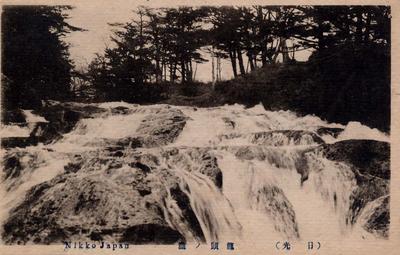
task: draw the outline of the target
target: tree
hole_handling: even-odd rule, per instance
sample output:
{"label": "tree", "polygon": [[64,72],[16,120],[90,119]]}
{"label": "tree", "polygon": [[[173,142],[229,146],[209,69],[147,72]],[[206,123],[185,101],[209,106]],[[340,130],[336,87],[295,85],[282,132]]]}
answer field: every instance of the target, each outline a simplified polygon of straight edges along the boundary
{"label": "tree", "polygon": [[[207,8],[194,8],[184,7],[176,9],[160,9],[156,10],[142,7],[139,7],[136,13],[137,18],[125,24],[110,24],[117,29],[112,37],[115,47],[106,49],[104,56],[106,65],[101,67],[97,63],[93,63],[92,68],[99,67],[107,69],[99,72],[92,71],[93,74],[100,73],[109,73],[108,78],[113,91],[119,90],[121,94],[134,96],[134,89],[137,92],[138,87],[155,80],[159,84],[164,76],[164,82],[167,77],[167,69],[169,69],[170,82],[174,83],[180,76],[181,83],[191,82],[194,76],[193,67],[193,63],[205,62],[198,50],[204,45],[206,41],[203,36],[202,20],[207,14]],[[100,79],[106,76],[96,76]]]}
{"label": "tree", "polygon": [[157,83],[161,82],[163,78],[163,72],[165,69],[166,60],[165,47],[166,42],[165,38],[165,34],[163,34],[163,29],[164,23],[160,12],[155,11],[147,7],[144,11],[145,11],[147,18],[148,16],[148,21],[145,27],[145,32],[148,36],[148,38],[150,45],[150,57],[155,63],[155,77]]}
{"label": "tree", "polygon": [[313,101],[318,102],[312,110],[318,115],[333,121],[343,121],[360,120],[372,126],[388,130],[390,123],[390,8],[382,6],[337,6],[333,7],[315,6],[300,7],[304,12],[308,29],[299,38],[303,38],[303,44],[315,49],[308,62],[315,85]]}
{"label": "tree", "polygon": [[[193,62],[200,63],[206,61],[198,51],[201,47],[207,44],[204,37],[204,30],[202,27],[202,22],[208,13],[208,8],[203,8],[181,7],[177,9],[166,9],[164,21],[166,25],[164,33],[168,38],[167,51],[169,55],[169,60],[171,75],[171,81],[174,81],[176,76],[176,71],[179,71],[181,75],[181,82],[192,81],[193,77]],[[180,69],[176,68],[180,65]]]}
{"label": "tree", "polygon": [[211,30],[211,34],[213,35],[213,43],[215,48],[224,52],[228,55],[231,61],[232,69],[235,78],[238,76],[237,67],[237,61],[239,61],[239,67],[243,75],[244,69],[242,57],[242,51],[240,47],[241,40],[240,27],[242,23],[241,20],[241,11],[233,7],[220,7],[212,9],[212,13],[210,19],[213,26]]}
{"label": "tree", "polygon": [[111,100],[120,100],[121,98],[134,100],[135,99],[141,98],[141,91],[144,84],[150,81],[152,77],[156,72],[155,64],[152,61],[154,54],[153,50],[154,44],[151,44],[151,38],[148,34],[147,27],[146,10],[142,8],[138,8],[135,14],[139,17],[123,24],[118,23],[110,24],[114,29],[114,33],[111,38],[112,41],[116,46],[112,48],[106,48],[103,56],[99,55],[92,61],[89,68],[89,72],[93,84],[102,95]]}
{"label": "tree", "polygon": [[68,6],[3,6],[2,27],[3,34],[2,39],[3,51],[2,71],[8,80],[7,85],[3,90],[4,106],[6,109],[10,109],[20,107],[25,108],[40,107],[40,100],[47,99],[61,99],[69,96],[70,92],[71,72],[73,67],[73,63],[69,58],[68,45],[62,39],[68,33],[82,30],[68,24],[66,20],[69,16],[63,12],[72,8]]}
{"label": "tree", "polygon": [[[215,48],[226,53],[231,60],[233,73],[236,78],[238,75],[237,65],[239,68],[240,74],[244,76],[249,65],[252,72],[257,66],[257,61],[261,60],[262,65],[265,66],[270,63],[276,63],[279,55],[282,54],[284,63],[292,60],[289,55],[289,50],[287,44],[287,40],[293,40],[295,36],[302,28],[301,22],[304,18],[301,11],[295,7],[259,6],[254,6],[250,7],[227,7],[213,8],[210,17],[210,21],[213,26],[211,30],[213,37],[213,44]],[[244,53],[248,60],[246,69],[244,65]],[[292,52],[298,47],[293,41]]]}

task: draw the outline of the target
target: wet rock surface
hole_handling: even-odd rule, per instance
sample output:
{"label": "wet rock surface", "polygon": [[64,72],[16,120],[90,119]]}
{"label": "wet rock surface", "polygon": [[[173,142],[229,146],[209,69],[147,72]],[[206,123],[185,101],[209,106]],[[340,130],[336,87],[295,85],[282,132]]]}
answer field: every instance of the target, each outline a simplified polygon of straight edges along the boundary
{"label": "wet rock surface", "polygon": [[389,182],[385,181],[381,179],[373,178],[366,178],[361,182],[357,183],[357,187],[350,196],[350,202],[351,200],[350,208],[347,219],[348,223],[355,224],[359,218],[362,211],[368,204],[373,202],[383,196],[388,195],[390,191],[389,186]]}
{"label": "wet rock surface", "polygon": [[370,140],[344,140],[346,141],[341,141],[331,144],[323,146],[323,154],[330,160],[344,162],[353,165],[359,170],[361,174],[367,174],[388,180],[390,177],[390,145],[385,142]]}
{"label": "wet rock surface", "polygon": [[[359,221],[364,208],[368,207],[371,203],[375,203],[384,196],[388,196],[390,189],[389,183],[390,177],[390,148],[389,143],[371,140],[346,140],[330,144],[323,143],[318,146],[305,149],[289,150],[259,146],[239,146],[235,148],[231,147],[230,149],[238,159],[248,161],[254,160],[267,162],[277,168],[284,168],[295,169],[301,176],[301,183],[308,181],[310,171],[321,171],[312,164],[320,155],[336,164],[344,164],[349,166],[354,176],[356,185],[349,198],[350,202],[348,210],[346,214],[346,223],[350,225],[355,225]],[[376,213],[369,215],[370,218],[364,229],[381,237],[387,237],[388,226],[390,219],[388,210],[384,209],[387,205],[384,203],[378,208]],[[379,223],[374,219],[374,217],[379,219]],[[378,218],[377,214],[383,216]],[[334,197],[333,200],[338,199]]]}
{"label": "wet rock surface", "polygon": [[11,178],[15,178],[19,176],[20,176],[21,172],[23,169],[23,168],[20,161],[20,157],[16,155],[7,155],[3,160],[2,164],[3,166],[3,170],[5,173],[5,179]]}
{"label": "wet rock surface", "polygon": [[255,144],[262,145],[274,146],[295,145],[323,144],[324,142],[319,136],[312,132],[300,130],[277,130],[273,131],[255,133],[251,138],[251,142]]}
{"label": "wet rock surface", "polygon": [[[196,171],[207,176],[218,186],[222,187],[222,174],[215,157],[203,149],[163,149],[159,148],[147,149],[142,147],[152,147],[172,142],[179,134],[185,124],[185,118],[181,112],[166,113],[162,112],[145,118],[144,124],[139,127],[141,137],[105,140],[97,150],[68,155],[69,161],[64,167],[64,173],[48,181],[35,186],[28,192],[23,202],[10,212],[10,216],[4,224],[3,240],[7,243],[56,243],[65,240],[113,240],[138,244],[152,243],[169,244],[186,238],[170,225],[167,218],[175,216],[167,214],[166,201],[171,198],[178,206],[183,218],[189,225],[194,237],[200,241],[205,241],[204,235],[187,196],[180,188],[181,179],[166,168],[185,167],[184,171]],[[10,154],[5,160],[6,178],[17,178],[24,169],[20,160],[24,155]]]}
{"label": "wet rock surface", "polygon": [[196,171],[209,177],[218,188],[221,188],[223,184],[223,178],[221,170],[218,165],[217,159],[213,153],[209,151],[209,148],[192,148],[182,149],[174,148],[172,149],[167,149],[164,153],[164,155],[172,165],[190,172],[192,171]]}
{"label": "wet rock surface", "polygon": [[[208,242],[211,238],[219,238],[222,233],[219,228],[230,227],[240,230],[242,226],[229,212],[235,213],[233,203],[225,198],[226,187],[236,189],[242,184],[251,185],[241,191],[240,196],[248,196],[247,207],[262,213],[272,224],[273,231],[288,239],[301,239],[301,222],[297,218],[292,189],[318,193],[328,205],[332,199],[333,211],[345,210],[344,219],[347,225],[357,226],[379,238],[387,238],[390,219],[389,207],[390,147],[388,143],[370,140],[347,140],[329,144],[325,143],[321,137],[327,135],[337,137],[344,129],[323,127],[306,130],[290,130],[294,125],[287,127],[272,119],[271,115],[257,114],[256,129],[251,131],[243,128],[239,110],[230,115],[225,112],[220,116],[208,108],[208,116],[215,115],[225,133],[215,132],[214,140],[204,147],[194,144],[182,145],[180,140],[174,144],[184,130],[196,130],[202,125],[189,125],[203,109],[190,110],[197,113],[189,116],[187,108],[177,108],[166,105],[142,106],[125,104],[118,106],[90,105],[75,103],[51,103],[37,113],[49,122],[38,122],[32,130],[30,137],[16,138],[12,137],[2,141],[4,150],[2,183],[9,194],[16,192],[38,171],[55,171],[54,175],[47,176],[45,181],[36,179],[20,200],[11,207],[3,224],[2,239],[6,244],[52,244],[64,241],[95,241],[126,242],[134,244],[172,244],[181,241]],[[115,132],[99,132],[91,137],[91,132],[99,122],[91,122],[87,120],[106,121],[109,116],[127,126]],[[224,145],[224,139],[238,139],[238,145]],[[289,191],[282,183],[294,179]],[[204,190],[216,197],[201,196]],[[233,160],[233,165],[226,161],[225,156]],[[250,121],[249,113],[245,113],[245,120]],[[60,166],[50,164],[58,161]],[[279,130],[271,130],[275,125]],[[72,144],[77,147],[66,148]]]}
{"label": "wet rock surface", "polygon": [[[12,212],[12,216],[5,224],[3,238],[6,243],[25,243],[29,241],[36,243],[54,243],[66,240],[91,240],[95,237],[101,240],[113,239],[120,241],[128,241],[142,243],[146,241],[150,242],[163,241],[156,240],[157,236],[147,236],[143,233],[135,233],[143,238],[139,240],[133,237],[129,241],[126,233],[130,233],[134,236],[134,230],[146,229],[149,234],[160,229],[171,232],[177,232],[169,228],[162,214],[158,199],[166,192],[159,187],[153,187],[152,194],[143,198],[135,189],[137,185],[135,173],[124,171],[119,177],[112,173],[107,176],[96,175],[80,176],[75,174],[59,176],[51,181],[36,186],[31,190],[23,203]],[[107,180],[109,178],[114,181]]]}
{"label": "wet rock surface", "polygon": [[70,132],[75,126],[80,119],[85,118],[92,118],[96,116],[106,112],[105,109],[90,105],[79,104],[75,103],[52,103],[35,112],[37,114],[44,117],[48,122],[38,123],[29,136],[36,137],[38,141],[45,144],[50,143],[57,140],[61,138],[63,134]]}
{"label": "wet rock surface", "polygon": [[[11,215],[4,225],[3,240],[7,243],[55,243],[64,240],[114,240],[136,244],[153,243],[174,243],[185,238],[178,232],[169,226],[165,214],[165,200],[171,195],[182,211],[182,215],[189,222],[193,232],[200,240],[205,240],[188,199],[179,187],[180,178],[168,172],[158,161],[161,154],[134,153],[125,158],[106,157],[106,153],[93,152],[82,156],[74,157],[74,161],[65,166],[65,173],[49,181],[33,187],[20,205],[11,211]],[[13,170],[10,174],[18,174],[19,164],[14,158],[10,158],[8,163]]]}
{"label": "wet rock surface", "polygon": [[183,217],[190,227],[190,228],[194,235],[195,236],[199,238],[199,241],[205,242],[206,241],[199,221],[196,216],[190,204],[190,198],[177,186],[176,186],[172,188],[171,187],[170,192],[172,197],[176,202],[177,206],[180,208]]}
{"label": "wet rock surface", "polygon": [[35,136],[30,136],[28,137],[7,137],[1,138],[1,147],[4,148],[16,148],[14,147],[24,148],[28,146],[36,146],[38,143],[38,138]]}
{"label": "wet rock surface", "polygon": [[[151,152],[134,150],[144,147],[157,147],[173,142],[184,128],[186,118],[181,111],[160,107],[144,118],[137,131],[138,137],[127,137],[119,139],[105,139],[94,142],[98,149],[86,151],[80,154],[65,154],[69,162],[64,167],[64,173],[31,188],[22,203],[10,211],[10,215],[4,224],[3,239],[6,243],[56,243],[66,240],[113,240],[138,244],[153,243],[169,244],[185,238],[168,224],[165,205],[167,199],[174,199],[181,209],[183,215],[191,225],[195,234],[200,240],[205,240],[188,199],[180,189],[178,177],[170,173],[160,162],[164,154],[157,148]],[[72,104],[55,104],[40,112],[50,123],[39,123],[32,132],[39,141],[45,143],[54,142],[73,129],[79,120],[108,114],[106,110],[97,107]],[[17,179],[26,168],[28,153],[20,151],[8,154],[3,160],[6,179]],[[206,165],[200,169],[193,168],[189,171],[200,171],[206,173],[212,178],[217,179],[217,174],[213,174],[213,165]],[[126,115],[135,111],[125,107],[111,108],[110,114]]]}
{"label": "wet rock surface", "polygon": [[333,136],[331,137],[337,138],[340,134],[340,133],[344,131],[344,129],[342,128],[323,127],[319,127],[316,131],[316,132],[319,136],[328,135]]}
{"label": "wet rock surface", "polygon": [[22,110],[18,109],[14,109],[16,110],[3,111],[2,114],[2,123],[6,124],[19,123],[26,123],[26,119],[24,114],[23,114]]}
{"label": "wet rock surface", "polygon": [[384,196],[376,200],[376,205],[372,209],[365,222],[362,227],[368,232],[380,237],[389,238],[390,211],[390,196]]}
{"label": "wet rock surface", "polygon": [[180,110],[176,109],[163,109],[159,111],[146,117],[145,117],[137,130],[138,134],[143,135],[143,142],[146,147],[152,147],[165,145],[173,142],[177,138],[184,127],[185,126],[187,117]]}
{"label": "wet rock surface", "polygon": [[[333,144],[327,144],[322,146],[322,152],[326,158],[332,161],[341,162],[350,166],[355,176],[357,186],[350,196],[350,209],[346,220],[348,224],[355,224],[359,218],[362,211],[369,204],[389,194],[390,190],[389,186],[390,174],[390,145],[385,142],[370,140],[347,140],[337,142]],[[382,203],[381,210],[385,211],[379,219],[379,224],[373,218],[378,216],[370,216],[369,223],[365,228],[369,232],[379,233],[383,237],[387,237],[388,226],[390,217],[387,209],[387,203]],[[373,226],[373,222],[377,223]]]}
{"label": "wet rock surface", "polygon": [[2,184],[5,189],[9,191],[16,187],[20,185],[25,181],[23,177],[25,173],[30,173],[36,171],[39,167],[45,163],[40,152],[34,151],[17,150],[13,151],[6,152],[2,159],[2,165],[3,177]]}
{"label": "wet rock surface", "polygon": [[[294,210],[292,205],[285,195],[283,191],[279,187],[272,185],[265,185],[265,186],[251,194],[254,203],[252,206],[257,208],[259,210],[264,211],[269,215],[273,222],[275,230],[284,234],[287,238],[291,239],[295,239],[299,238],[299,232],[297,224]],[[281,227],[285,225],[285,228]]]}

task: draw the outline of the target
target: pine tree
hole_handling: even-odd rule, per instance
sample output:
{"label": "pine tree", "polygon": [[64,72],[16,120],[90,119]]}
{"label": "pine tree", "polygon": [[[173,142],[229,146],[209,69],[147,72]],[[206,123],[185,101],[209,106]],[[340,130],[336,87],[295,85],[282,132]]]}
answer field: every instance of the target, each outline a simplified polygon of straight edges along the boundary
{"label": "pine tree", "polygon": [[70,93],[71,72],[73,67],[73,62],[69,59],[68,44],[63,41],[63,38],[67,33],[81,30],[66,23],[67,16],[64,11],[72,8],[68,6],[4,6],[2,18],[2,54],[2,72],[8,81],[3,89],[3,106],[7,109],[18,108],[16,107],[29,108],[40,106],[40,100],[47,99],[62,99],[68,97]]}

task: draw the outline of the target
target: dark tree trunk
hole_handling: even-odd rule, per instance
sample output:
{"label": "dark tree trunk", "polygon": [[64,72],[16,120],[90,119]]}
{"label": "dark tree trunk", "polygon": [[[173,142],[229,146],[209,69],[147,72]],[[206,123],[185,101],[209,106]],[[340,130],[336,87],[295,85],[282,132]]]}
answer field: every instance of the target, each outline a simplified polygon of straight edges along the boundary
{"label": "dark tree trunk", "polygon": [[163,72],[163,76],[165,77],[163,79],[166,83],[167,79],[167,64],[165,59],[164,56],[162,62],[163,70],[162,68]]}
{"label": "dark tree trunk", "polygon": [[263,68],[264,67],[266,66],[268,62],[267,61],[267,49],[266,47],[262,49],[261,58]]}
{"label": "dark tree trunk", "polygon": [[237,77],[238,76],[237,72],[236,59],[236,52],[234,50],[230,50],[232,51],[229,51],[229,55],[231,60],[233,75],[234,73],[234,77]]}
{"label": "dark tree trunk", "polygon": [[175,62],[173,65],[173,82],[174,80],[174,83],[177,78],[176,71],[177,73],[177,65],[179,65]]}
{"label": "dark tree trunk", "polygon": [[184,83],[186,80],[186,63],[184,59],[182,57],[181,62],[181,83]]}
{"label": "dark tree trunk", "polygon": [[282,59],[283,63],[287,63],[290,62],[290,58],[288,48],[286,43],[286,39],[284,38],[281,39],[281,43]]}
{"label": "dark tree trunk", "polygon": [[215,78],[215,65],[214,56],[214,52],[213,50],[211,54],[212,60],[212,84],[215,84],[216,79]]}
{"label": "dark tree trunk", "polygon": [[251,71],[254,71],[255,69],[254,57],[252,53],[251,52],[248,54],[248,58],[250,66]]}
{"label": "dark tree trunk", "polygon": [[245,74],[245,70],[243,61],[242,54],[240,48],[237,49],[237,54],[239,65],[241,75],[244,75]]}
{"label": "dark tree trunk", "polygon": [[190,82],[191,82],[193,77],[192,62],[190,59],[186,64],[188,66],[186,67],[187,71],[186,80]]}
{"label": "dark tree trunk", "polygon": [[155,62],[156,60],[156,82],[159,83],[162,79],[162,70],[160,65],[160,61],[159,57],[156,57]]}
{"label": "dark tree trunk", "polygon": [[169,78],[171,83],[175,82],[174,81],[173,78],[173,66],[171,62],[169,66],[170,77],[171,78]]}
{"label": "dark tree trunk", "polygon": [[178,63],[174,62],[170,64],[170,81],[173,83],[175,83],[176,75],[176,68],[177,64]]}

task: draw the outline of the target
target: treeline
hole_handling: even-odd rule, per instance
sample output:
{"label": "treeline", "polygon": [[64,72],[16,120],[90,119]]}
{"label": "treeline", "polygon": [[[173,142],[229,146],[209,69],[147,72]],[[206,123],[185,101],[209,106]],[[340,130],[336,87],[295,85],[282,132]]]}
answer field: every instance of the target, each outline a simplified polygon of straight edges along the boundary
{"label": "treeline", "polygon": [[[169,97],[169,88],[181,87],[184,95],[196,95],[196,80],[198,64],[211,60],[212,70],[210,76],[215,89],[210,95],[217,102],[238,102],[250,105],[262,101],[267,108],[280,109],[290,109],[304,113],[314,113],[331,121],[343,122],[357,120],[388,131],[390,124],[390,8],[386,6],[258,6],[188,7],[155,9],[140,7],[134,13],[131,21],[113,25],[112,47],[108,47],[91,62],[86,71],[75,71],[68,53],[68,45],[62,40],[66,34],[81,29],[68,25],[65,11],[71,7],[63,6],[4,6],[2,18],[2,63],[3,105],[6,109],[39,107],[42,99],[74,100],[75,92],[81,85],[90,88],[96,100],[121,100],[140,103],[159,102]],[[221,59],[229,59],[234,79],[230,81],[221,81]],[[313,52],[309,60],[302,64],[296,63],[297,55],[307,49]]]}
{"label": "treeline", "polygon": [[[92,84],[96,87],[98,92],[110,99],[123,99],[136,101],[150,95],[142,92],[143,84],[181,83],[190,84],[196,79],[197,64],[209,61],[203,56],[212,55],[212,82],[219,81],[221,77],[221,58],[229,59],[234,77],[243,76],[259,67],[264,67],[279,62],[288,63],[295,62],[297,52],[309,49],[314,51],[314,56],[335,55],[342,47],[352,47],[356,50],[371,47],[386,55],[390,47],[390,11],[388,7],[380,6],[269,6],[234,7],[222,6],[224,7],[189,7],[158,9],[138,8],[133,19],[126,24],[111,24],[115,30],[112,40],[116,46],[107,49],[90,64],[88,73]],[[162,87],[152,86],[156,91],[154,95],[160,94]]]}
{"label": "treeline", "polygon": [[[135,18],[126,24],[111,24],[116,30],[112,38],[116,47],[108,48],[90,64],[89,73],[93,83],[98,89],[108,95],[113,94],[122,94],[132,99],[132,88],[138,89],[141,84],[166,82],[173,83],[190,83],[196,78],[197,64],[209,61],[202,56],[209,54],[212,58],[213,64],[212,80],[217,81],[221,79],[221,58],[226,58],[230,60],[234,77],[244,75],[260,66],[265,66],[278,61],[278,57],[281,53],[284,62],[293,61],[295,52],[309,47],[310,43],[305,43],[294,38],[309,38],[313,28],[311,24],[314,20],[309,20],[313,7],[290,7],[255,6],[251,7],[188,7],[161,9],[139,8],[136,12]],[[291,43],[291,49],[287,46],[289,39]],[[117,92],[120,88],[124,93]]]}

